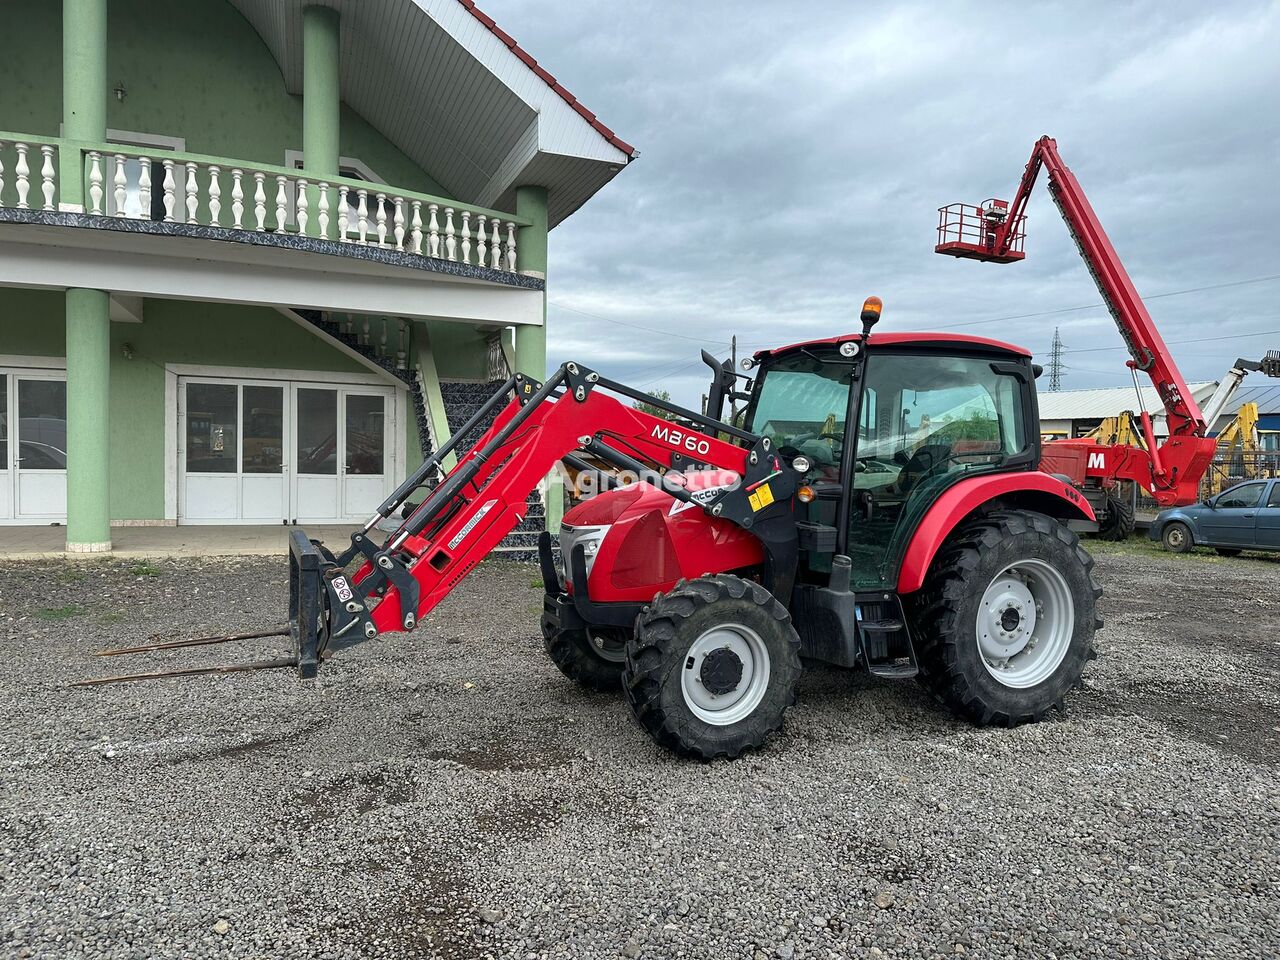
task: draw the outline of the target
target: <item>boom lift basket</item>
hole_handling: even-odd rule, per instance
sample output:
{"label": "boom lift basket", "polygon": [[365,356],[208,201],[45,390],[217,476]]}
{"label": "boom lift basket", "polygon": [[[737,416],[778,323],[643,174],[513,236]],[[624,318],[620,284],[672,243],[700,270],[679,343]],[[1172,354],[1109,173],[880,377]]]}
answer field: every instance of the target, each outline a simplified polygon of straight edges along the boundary
{"label": "boom lift basket", "polygon": [[1003,201],[989,199],[981,205],[954,203],[940,208],[936,252],[956,257],[1003,263],[1015,262],[1024,259],[1023,244],[1025,237],[1025,216],[1019,216],[1009,235],[1008,249],[1000,255],[994,251],[997,229],[1004,221],[1009,205]]}

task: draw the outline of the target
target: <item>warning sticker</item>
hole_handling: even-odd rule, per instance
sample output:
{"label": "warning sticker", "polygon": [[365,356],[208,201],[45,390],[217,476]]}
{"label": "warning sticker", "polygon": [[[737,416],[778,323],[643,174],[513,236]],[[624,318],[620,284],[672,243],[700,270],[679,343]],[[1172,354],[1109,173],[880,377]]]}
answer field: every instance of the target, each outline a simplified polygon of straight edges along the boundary
{"label": "warning sticker", "polygon": [[766,483],[757,488],[754,492],[749,495],[749,502],[753,510],[757,512],[772,504],[774,500],[770,485]]}

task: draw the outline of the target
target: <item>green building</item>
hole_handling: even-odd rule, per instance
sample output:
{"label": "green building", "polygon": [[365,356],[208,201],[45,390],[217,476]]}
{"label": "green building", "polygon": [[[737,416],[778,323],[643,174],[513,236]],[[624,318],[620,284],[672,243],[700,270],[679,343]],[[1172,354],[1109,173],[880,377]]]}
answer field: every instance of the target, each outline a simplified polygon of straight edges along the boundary
{"label": "green building", "polygon": [[0,70],[0,524],[66,523],[68,551],[109,551],[112,524],[315,523],[362,520],[490,388],[513,370],[544,377],[547,232],[582,205],[636,155],[469,0],[13,0],[5,5],[6,56]]}

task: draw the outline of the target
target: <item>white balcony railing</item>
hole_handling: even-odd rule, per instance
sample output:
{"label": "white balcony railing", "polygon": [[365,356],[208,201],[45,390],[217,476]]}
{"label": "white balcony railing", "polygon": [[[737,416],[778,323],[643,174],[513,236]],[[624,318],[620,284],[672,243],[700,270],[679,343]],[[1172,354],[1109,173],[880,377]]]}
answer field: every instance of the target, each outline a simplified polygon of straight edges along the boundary
{"label": "white balcony railing", "polygon": [[297,170],[221,158],[111,145],[99,149],[68,141],[0,134],[0,208],[58,210],[58,151],[72,148],[83,153],[84,211],[89,214],[129,220],[175,223],[282,236],[298,236],[390,250],[509,273],[518,271],[517,230],[529,222],[506,214],[384,185],[342,178],[317,179]]}
{"label": "white balcony railing", "polygon": [[53,143],[43,143],[30,139],[6,141],[0,138],[0,207],[52,211],[57,209],[57,146]]}

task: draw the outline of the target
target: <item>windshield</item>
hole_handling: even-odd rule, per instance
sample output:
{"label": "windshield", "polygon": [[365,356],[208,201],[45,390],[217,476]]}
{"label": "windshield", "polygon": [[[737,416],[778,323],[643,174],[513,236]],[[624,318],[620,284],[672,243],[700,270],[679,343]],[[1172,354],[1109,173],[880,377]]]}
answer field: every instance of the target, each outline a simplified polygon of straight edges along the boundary
{"label": "windshield", "polygon": [[769,438],[777,449],[786,454],[803,453],[819,465],[831,465],[838,462],[844,431],[850,384],[851,363],[825,362],[808,353],[797,353],[778,360],[761,373],[745,426],[750,431]]}

